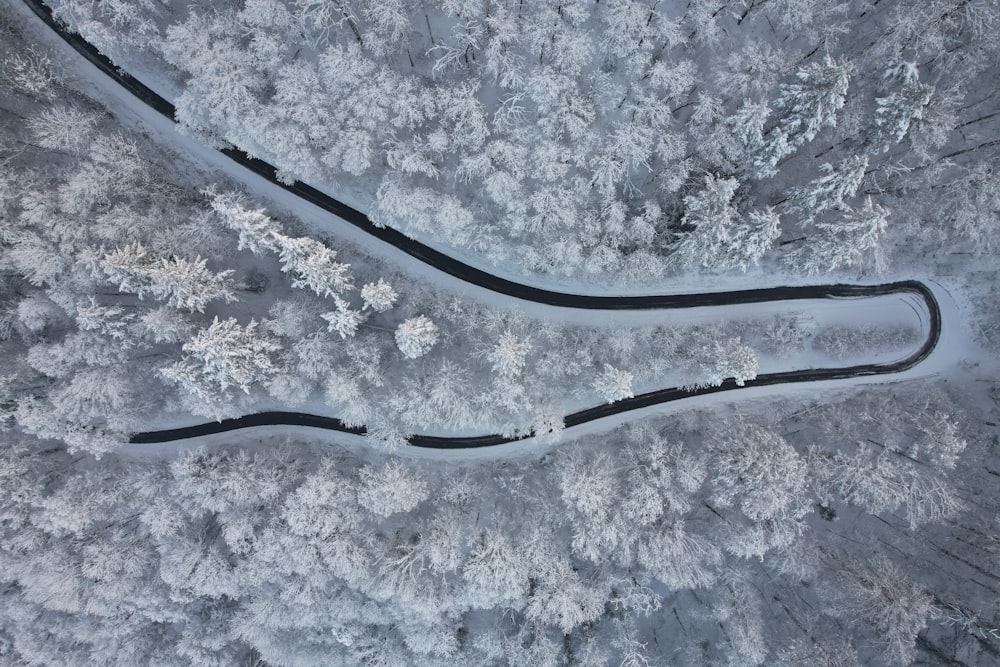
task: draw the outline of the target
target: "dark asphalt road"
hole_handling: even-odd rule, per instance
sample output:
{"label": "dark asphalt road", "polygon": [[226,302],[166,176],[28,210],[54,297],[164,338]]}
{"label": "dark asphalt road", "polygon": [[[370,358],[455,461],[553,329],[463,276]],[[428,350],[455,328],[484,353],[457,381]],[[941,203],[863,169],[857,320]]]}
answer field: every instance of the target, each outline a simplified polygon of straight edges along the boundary
{"label": "dark asphalt road", "polygon": [[[915,353],[900,362],[763,374],[743,386],[750,387],[896,373],[913,367],[929,355],[939,341],[941,324],[940,308],[932,292],[919,281],[905,281],[876,285],[854,285],[842,284],[768,288],[726,292],[614,297],[555,292],[507,280],[463,263],[391,229],[376,227],[365,214],[303,183],[286,184],[276,179],[276,167],[233,148],[220,149],[224,155],[277,185],[356,226],[372,236],[392,245],[433,267],[466,282],[516,298],[558,307],[600,310],[657,310],[809,299],[861,298],[900,293],[914,293],[924,301],[930,317],[928,337]],[[293,412],[263,412],[238,418],[174,429],[133,434],[132,443],[166,442],[261,425],[301,425],[358,434],[365,433],[363,428],[349,428],[336,418]],[[157,112],[173,120],[176,111],[173,105],[114,64],[80,36],[67,30],[54,19],[50,9],[39,0],[23,0],[33,11],[84,57]],[[590,408],[565,416],[565,425],[570,427],[628,411],[700,395],[739,389],[731,378],[720,386],[691,390],[669,387],[613,403]],[[443,449],[476,448],[506,443],[520,439],[493,434],[473,437],[444,437],[413,435],[409,440],[412,446]]]}

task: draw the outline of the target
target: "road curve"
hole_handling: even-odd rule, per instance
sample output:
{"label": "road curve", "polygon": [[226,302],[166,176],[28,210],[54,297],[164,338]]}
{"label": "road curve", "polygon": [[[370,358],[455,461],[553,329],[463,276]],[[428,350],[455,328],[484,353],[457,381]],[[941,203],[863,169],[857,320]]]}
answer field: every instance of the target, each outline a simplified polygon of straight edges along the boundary
{"label": "road curve", "polygon": [[[220,152],[258,175],[427,264],[460,280],[519,299],[557,307],[599,310],[657,310],[758,303],[787,300],[860,298],[902,293],[916,294],[923,300],[930,318],[927,338],[918,350],[905,359],[890,363],[760,374],[742,387],[751,387],[897,373],[911,368],[926,358],[936,346],[941,334],[941,314],[936,298],[925,284],[913,280],[875,285],[852,285],[844,284],[776,287],[726,292],[632,296],[598,296],[557,292],[515,282],[470,266],[391,229],[377,226],[363,213],[304,183],[283,183],[276,176],[276,167],[234,148],[222,148]],[[237,418],[173,429],[136,433],[129,440],[134,443],[159,443],[263,425],[293,425],[314,427],[354,434],[365,434],[364,427],[349,427],[336,418],[296,412],[262,412]],[[94,46],[55,19],[50,8],[39,0],[24,0],[34,13],[91,63],[157,112],[174,121],[174,105],[116,66]],[[732,378],[718,386],[694,389],[668,388],[645,393],[611,404],[603,404],[573,413],[564,417],[565,427],[572,427],[616,414],[696,396],[739,389]],[[441,449],[477,448],[513,442],[530,436],[489,435],[449,437],[412,434],[408,439],[411,446]]]}
{"label": "road curve", "polygon": [[[726,293],[729,303],[742,303],[771,300],[862,298],[892,294],[909,293],[919,296],[927,308],[929,318],[927,338],[913,354],[899,361],[883,364],[867,364],[843,367],[799,370],[761,374],[739,387],[731,377],[718,386],[690,389],[675,387],[648,392],[610,404],[603,404],[567,415],[563,420],[567,428],[629,411],[697,396],[744,388],[897,373],[911,368],[923,361],[936,347],[941,334],[941,316],[939,304],[929,288],[919,281],[902,281],[878,285],[829,285],[802,287],[787,287]],[[296,412],[262,412],[236,418],[173,429],[133,434],[131,443],[158,443],[180,440],[256,426],[281,425],[307,426],[361,435],[367,431],[362,427],[349,427],[336,418]],[[499,434],[447,437],[415,434],[408,437],[410,446],[434,449],[467,449],[493,446],[521,440],[531,436],[507,436]],[[739,301],[740,295],[748,295],[751,301]]]}

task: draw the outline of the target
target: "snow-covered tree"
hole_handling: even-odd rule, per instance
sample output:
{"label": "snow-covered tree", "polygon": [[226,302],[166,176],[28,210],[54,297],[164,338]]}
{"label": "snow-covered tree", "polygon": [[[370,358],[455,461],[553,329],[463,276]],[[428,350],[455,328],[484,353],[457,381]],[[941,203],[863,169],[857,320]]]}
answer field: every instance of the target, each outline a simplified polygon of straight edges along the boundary
{"label": "snow-covered tree", "polygon": [[118,306],[108,306],[98,305],[94,297],[90,297],[90,306],[78,306],[76,318],[78,326],[83,330],[97,331],[118,341],[125,347],[129,347],[135,343],[130,337],[130,325],[135,320],[136,314]]}
{"label": "snow-covered tree", "polygon": [[756,103],[748,100],[724,121],[732,136],[733,144],[729,151],[734,159],[750,158],[760,151],[764,144],[765,126],[771,111],[766,103]]}
{"label": "snow-covered tree", "polygon": [[456,198],[427,188],[412,188],[393,179],[386,179],[378,189],[376,206],[370,215],[375,224],[402,227],[415,233],[431,233],[440,234],[451,243],[464,244],[468,242],[476,226],[476,219],[472,212]]}
{"label": "snow-covered tree", "polygon": [[595,379],[592,386],[609,404],[634,396],[632,385],[633,381],[633,373],[618,369],[608,364],[604,364],[603,370]]}
{"label": "snow-covered tree", "polygon": [[1000,219],[1000,170],[989,164],[980,164],[964,170],[956,180],[950,180],[940,193],[934,193],[933,198],[934,205],[948,223],[955,228],[960,238],[968,242],[971,250],[976,253],[992,251],[1000,241],[1000,236],[997,232]]}
{"label": "snow-covered tree", "polygon": [[281,235],[276,238],[282,271],[293,274],[293,287],[306,288],[323,297],[339,296],[353,289],[353,278],[348,272],[350,266],[336,261],[337,253],[319,241],[306,237],[289,237]]}
{"label": "snow-covered tree", "polygon": [[268,318],[262,321],[262,324],[267,331],[277,336],[297,342],[315,330],[317,305],[314,299],[297,295],[289,299],[280,299],[274,302],[268,312]]}
{"label": "snow-covered tree", "polygon": [[174,343],[184,341],[189,335],[192,325],[183,313],[167,306],[162,306],[143,313],[139,318],[143,333],[148,339],[155,343]]}
{"label": "snow-covered tree", "polygon": [[395,338],[398,347],[405,358],[412,359],[420,357],[428,353],[438,341],[439,335],[437,324],[425,316],[422,315],[404,320],[396,329]]}
{"label": "snow-covered tree", "polygon": [[41,147],[51,150],[65,151],[79,155],[85,155],[96,127],[99,118],[95,113],[75,107],[48,107],[30,118],[28,124],[35,140]]}
{"label": "snow-covered tree", "polygon": [[758,359],[753,349],[741,342],[740,338],[725,337],[720,339],[713,337],[696,342],[689,351],[691,355],[691,369],[697,379],[691,386],[693,387],[721,385],[727,378],[733,378],[738,386],[743,386],[746,381],[754,379],[757,375]]}
{"label": "snow-covered tree", "polygon": [[836,599],[832,607],[833,612],[864,628],[873,635],[873,641],[884,649],[884,657],[899,665],[911,664],[914,656],[917,636],[930,620],[940,616],[940,611],[935,604],[934,597],[921,586],[913,581],[884,555],[866,555],[865,560],[848,559],[842,562],[842,569],[839,573],[840,585],[835,591]]}
{"label": "snow-covered tree", "polygon": [[429,497],[430,490],[424,476],[415,468],[396,458],[390,458],[381,467],[365,466],[359,471],[358,504],[378,516],[384,517],[401,512],[409,512]]}
{"label": "snow-covered tree", "polygon": [[159,258],[152,256],[147,248],[138,242],[117,248],[99,260],[100,269],[108,279],[118,284],[122,291],[135,294],[143,299],[147,294],[175,308],[180,308],[195,312],[203,312],[209,302],[220,299],[230,302],[236,299],[230,280],[232,269],[213,274],[206,266],[207,260],[200,257],[190,260],[181,257]]}
{"label": "snow-covered tree", "polygon": [[785,316],[776,314],[771,320],[765,322],[762,334],[763,350],[780,358],[788,358],[801,352],[805,347],[805,341],[812,334],[813,324],[811,319],[794,315]]}
{"label": "snow-covered tree", "polygon": [[207,192],[212,198],[210,204],[225,226],[238,233],[238,246],[240,250],[246,249],[258,255],[268,251],[276,252],[278,250],[277,239],[281,234],[280,225],[266,214],[264,209],[247,209],[236,196],[222,193],[215,193]]}
{"label": "snow-covered tree", "polygon": [[925,108],[930,102],[934,87],[918,82],[919,74],[916,63],[905,63],[896,68],[896,78],[903,79],[899,89],[891,92],[886,96],[876,98],[875,124],[876,130],[875,142],[881,151],[888,151],[892,145],[901,141],[906,135],[912,123],[923,118]]}
{"label": "snow-covered tree", "polygon": [[60,78],[54,65],[49,57],[35,49],[29,48],[6,54],[3,68],[0,72],[4,82],[10,85],[16,90],[42,101],[49,101],[55,99],[58,93],[55,85]]}
{"label": "snow-covered tree", "polygon": [[406,423],[428,428],[433,425],[456,429],[469,428],[476,424],[489,423],[491,406],[478,401],[468,370],[449,360],[445,360],[436,366],[430,375],[419,380],[409,380],[405,382],[403,391],[394,398],[392,404]]}
{"label": "snow-covered tree", "polygon": [[862,667],[855,648],[848,642],[844,640],[829,642],[811,638],[793,640],[777,652],[778,664],[782,667],[794,667],[807,664],[816,667]]}
{"label": "snow-covered tree", "polygon": [[713,481],[715,488],[714,501],[721,506],[737,505],[750,520],[758,522],[786,518],[800,519],[810,510],[806,493],[808,477],[806,463],[780,435],[758,425],[735,420],[729,422],[723,427],[713,461],[715,476]]}
{"label": "snow-covered tree", "polygon": [[602,522],[607,520],[617,493],[618,483],[613,461],[609,455],[602,453],[592,456],[574,453],[567,456],[561,463],[559,470],[559,484],[563,503],[573,512],[578,513],[589,521]]}
{"label": "snow-covered tree", "polygon": [[877,454],[867,444],[861,443],[854,453],[839,451],[830,453],[815,449],[810,452],[810,461],[816,474],[831,494],[835,493],[849,503],[863,507],[873,513],[902,510],[913,530],[926,523],[955,516],[964,506],[956,491],[938,471],[930,470],[887,450]]}
{"label": "snow-covered tree", "polygon": [[208,303],[220,299],[227,302],[236,300],[229,279],[234,270],[226,270],[219,273],[213,273],[207,269],[205,259],[199,257],[194,260],[189,260],[175,256],[167,259],[163,258],[149,269],[149,276],[152,281],[149,290],[153,297],[164,301],[170,306],[195,312],[203,312]]}
{"label": "snow-covered tree", "polygon": [[104,255],[99,261],[99,267],[107,278],[118,284],[120,290],[135,294],[141,298],[147,293],[151,285],[151,278],[148,274],[150,266],[156,261],[149,256],[149,252],[141,243],[133,243],[115,249],[111,252]]}
{"label": "snow-covered tree", "polygon": [[841,219],[818,222],[814,225],[818,232],[811,236],[807,245],[789,254],[789,262],[810,274],[833,271],[842,267],[872,267],[877,272],[885,271],[886,261],[882,247],[882,239],[886,232],[889,210],[872,202],[870,196],[860,208],[848,210]]}
{"label": "snow-covered tree", "polygon": [[322,314],[321,317],[328,321],[328,330],[337,332],[343,338],[351,337],[355,335],[359,326],[367,319],[367,315],[363,311],[350,308],[350,304],[339,297],[335,297],[335,301],[337,306],[336,310]]}
{"label": "snow-covered tree", "polygon": [[399,297],[392,286],[380,277],[376,283],[368,283],[363,286],[361,290],[361,296],[364,302],[364,309],[370,309],[377,313],[385,312],[392,308]]}
{"label": "snow-covered tree", "polygon": [[840,360],[859,355],[859,350],[865,350],[869,353],[878,351],[896,349],[913,344],[920,334],[913,327],[900,326],[856,325],[840,327],[836,326],[823,328],[813,339],[813,348]]}
{"label": "snow-covered tree", "polygon": [[768,208],[760,211],[751,211],[736,223],[730,230],[728,246],[720,258],[719,265],[725,268],[730,268],[745,272],[752,266],[757,265],[781,234],[780,217],[773,209]]}
{"label": "snow-covered tree", "polygon": [[494,372],[503,377],[515,377],[520,375],[525,367],[527,356],[531,349],[530,338],[517,336],[513,331],[507,330],[502,333],[499,340],[488,353],[487,358],[491,365]]}
{"label": "snow-covered tree", "polygon": [[519,607],[523,605],[527,595],[531,573],[531,560],[523,547],[512,542],[511,537],[498,527],[483,532],[462,570],[463,577],[469,585],[469,604],[474,608],[489,608],[499,604],[505,604]]}
{"label": "snow-covered tree", "polygon": [[745,271],[763,256],[780,234],[780,217],[770,209],[741,216],[731,204],[739,184],[735,178],[720,178],[706,174],[703,189],[684,198],[685,211],[681,223],[685,230],[679,233],[673,258],[685,266],[721,269],[734,268]]}
{"label": "snow-covered tree", "polygon": [[365,426],[370,423],[374,415],[374,408],[365,391],[364,383],[360,378],[351,376],[334,370],[325,377],[325,397],[328,403],[337,409],[339,418],[346,424],[352,426]]}
{"label": "snow-covered tree", "polygon": [[869,161],[867,155],[855,155],[847,158],[839,163],[836,168],[828,163],[821,165],[820,169],[825,172],[823,176],[813,180],[805,187],[795,192],[793,210],[804,213],[806,222],[811,222],[817,216],[829,210],[845,210],[849,208],[845,201],[855,196],[864,178]]}
{"label": "snow-covered tree", "polygon": [[[630,58],[640,50],[647,41],[653,41],[653,45],[659,43],[660,33],[664,19],[656,10],[656,3],[641,2],[636,0],[613,0],[604,8],[603,15],[604,22],[602,46],[613,54],[622,58]],[[668,31],[673,26],[670,22],[666,22]]]}
{"label": "snow-covered tree", "polygon": [[527,600],[525,614],[528,619],[540,625],[551,624],[557,626],[564,635],[569,635],[580,625],[596,621],[604,613],[607,593],[594,584],[598,582],[584,580],[566,561],[561,561],[555,572],[545,572]]}
{"label": "snow-covered tree", "polygon": [[699,191],[684,198],[684,214],[681,221],[682,226],[692,230],[681,232],[675,252],[679,260],[686,266],[696,266],[711,267],[729,239],[729,228],[739,215],[731,203],[739,184],[735,178],[720,178],[710,174],[704,177],[704,187]]}
{"label": "snow-covered tree", "polygon": [[849,62],[835,60],[827,54],[821,61],[806,64],[796,71],[796,82],[782,85],[776,104],[779,110],[779,128],[792,146],[811,141],[823,127],[835,127],[837,122],[837,113],[845,104],[849,82],[853,67]]}
{"label": "snow-covered tree", "polygon": [[42,333],[48,327],[56,327],[65,321],[65,312],[52,300],[41,294],[33,294],[18,301],[16,309],[16,322],[24,331],[36,334]]}
{"label": "snow-covered tree", "polygon": [[706,587],[715,580],[723,560],[721,551],[710,541],[687,531],[683,521],[673,521],[646,532],[637,549],[637,561],[670,590],[686,590]]}
{"label": "snow-covered tree", "polygon": [[728,663],[746,666],[765,665],[770,652],[764,629],[764,616],[761,603],[761,597],[756,588],[737,572],[727,573],[724,589],[720,590],[722,599],[713,609],[713,615],[726,629],[726,655],[732,656]]}
{"label": "snow-covered tree", "polygon": [[[747,43],[744,48],[731,51],[726,58],[726,65],[713,75],[721,89],[738,98],[747,98],[744,103],[745,108],[755,103],[752,101],[770,93],[779,80],[790,71],[794,61],[781,45],[771,40],[754,40]],[[747,12],[755,5],[760,2],[751,2]]]}
{"label": "snow-covered tree", "polygon": [[183,351],[189,355],[185,360],[162,370],[165,376],[175,379],[191,361],[195,364],[194,368],[207,380],[216,385],[223,391],[230,387],[237,387],[248,394],[252,384],[268,377],[276,369],[270,355],[281,347],[258,329],[258,323],[252,319],[246,326],[241,326],[235,318],[220,320],[216,316],[209,327],[200,331],[189,341],[183,345]]}

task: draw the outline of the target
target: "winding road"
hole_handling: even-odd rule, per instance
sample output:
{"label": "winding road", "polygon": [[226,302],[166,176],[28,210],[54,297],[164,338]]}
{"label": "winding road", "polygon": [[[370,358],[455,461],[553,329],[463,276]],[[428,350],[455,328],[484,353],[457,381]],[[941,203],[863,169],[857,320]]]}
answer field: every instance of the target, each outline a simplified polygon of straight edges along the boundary
{"label": "winding road", "polygon": [[[889,363],[765,373],[743,384],[744,388],[898,373],[916,366],[935,349],[941,334],[941,311],[933,292],[925,284],[913,280],[874,285],[839,284],[766,288],[726,292],[632,296],[598,296],[558,292],[518,283],[470,266],[391,229],[377,226],[363,213],[304,183],[286,184],[276,178],[276,167],[233,148],[222,148],[219,152],[274,184],[360,228],[364,232],[455,278],[514,298],[557,307],[608,311],[677,309],[811,299],[856,299],[907,293],[920,297],[929,315],[926,338],[916,351],[902,360]],[[270,425],[306,426],[363,435],[366,429],[347,426],[337,418],[294,412],[262,412],[231,419],[165,430],[136,433],[129,440],[133,443],[161,443],[251,427]],[[81,36],[66,29],[53,16],[51,9],[38,0],[24,0],[26,5],[80,54],[155,111],[174,121],[175,107],[168,101],[118,67]],[[603,404],[567,415],[564,419],[567,428],[638,409],[692,397],[742,388],[731,378],[719,386],[694,389],[667,388],[645,393],[610,404]],[[462,449],[488,447],[521,440],[531,436],[512,437],[496,434],[454,437],[411,435],[408,440],[411,446],[436,449]]]}

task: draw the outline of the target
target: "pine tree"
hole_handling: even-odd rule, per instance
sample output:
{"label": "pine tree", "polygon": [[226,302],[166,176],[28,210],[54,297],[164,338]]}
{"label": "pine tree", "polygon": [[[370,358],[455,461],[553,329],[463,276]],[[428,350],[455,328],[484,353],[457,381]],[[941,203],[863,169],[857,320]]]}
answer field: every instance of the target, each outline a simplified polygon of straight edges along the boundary
{"label": "pine tree", "polygon": [[747,99],[733,115],[724,121],[733,139],[733,146],[729,150],[730,157],[735,160],[754,159],[764,145],[765,126],[770,114],[770,109],[766,103],[756,103]]}
{"label": "pine tree", "polygon": [[142,329],[143,335],[154,343],[173,343],[180,342],[188,338],[192,325],[183,313],[167,306],[162,306],[143,313],[139,318]]}
{"label": "pine tree", "polygon": [[78,326],[83,330],[97,331],[116,340],[125,347],[130,347],[136,343],[131,338],[130,324],[135,320],[136,314],[128,311],[119,306],[106,306],[98,305],[94,297],[90,297],[90,306],[78,306],[76,318]]}
{"label": "pine tree", "polygon": [[769,251],[781,234],[780,217],[773,209],[768,208],[762,211],[751,211],[735,224],[730,231],[727,251],[720,257],[720,265],[725,268],[732,268],[745,272],[752,266],[757,265],[762,257]]}
{"label": "pine tree", "polygon": [[803,65],[796,73],[796,82],[782,85],[776,105],[779,110],[779,131],[786,136],[790,146],[797,146],[812,140],[823,127],[836,127],[837,113],[845,104],[848,86],[853,67],[847,62],[837,62],[828,55],[822,61]]}
{"label": "pine tree", "polygon": [[886,230],[889,211],[880,205],[873,204],[869,196],[861,208],[848,210],[841,219],[815,223],[818,233],[808,238],[808,244],[790,254],[788,262],[810,274],[833,271],[842,267],[862,267],[871,266],[877,272],[884,271],[886,263],[881,243]]}
{"label": "pine tree", "polygon": [[168,258],[156,258],[140,243],[137,242],[117,248],[99,259],[99,267],[106,277],[119,285],[120,290],[135,294],[141,299],[149,295],[175,308],[181,308],[194,312],[203,312],[208,303],[220,299],[230,302],[236,299],[231,286],[232,269],[213,274],[207,267],[207,260],[200,257],[190,260],[175,256]]}
{"label": "pine tree", "polygon": [[822,213],[831,210],[849,210],[846,200],[855,196],[863,181],[868,164],[868,156],[864,155],[850,156],[839,163],[836,169],[827,162],[819,168],[826,173],[822,176],[813,180],[806,187],[796,191],[793,197],[792,209],[805,214],[804,222],[809,223]]}
{"label": "pine tree", "polygon": [[737,269],[743,271],[756,264],[780,235],[780,217],[771,209],[751,212],[742,217],[731,204],[738,185],[737,179],[720,179],[708,174],[705,178],[705,188],[697,193],[684,198],[685,212],[681,222],[684,227],[694,227],[689,231],[682,231],[679,235],[673,258],[685,266],[721,269]]}
{"label": "pine tree", "polygon": [[266,251],[276,252],[278,248],[277,239],[280,235],[280,227],[274,220],[267,216],[263,208],[251,210],[244,207],[237,197],[230,194],[209,192],[205,193],[212,197],[210,204],[223,223],[230,229],[238,233],[238,246],[240,250],[247,249],[259,256]]}
{"label": "pine tree", "polygon": [[348,272],[350,265],[336,262],[337,253],[318,241],[305,237],[294,238],[285,236],[278,236],[276,240],[279,250],[282,271],[293,274],[293,287],[306,288],[323,297],[339,296],[353,289],[353,278]]}
{"label": "pine tree", "polygon": [[897,69],[896,78],[902,79],[902,83],[898,90],[890,92],[887,96],[876,98],[875,125],[875,143],[883,153],[889,150],[893,144],[898,143],[905,137],[912,123],[923,119],[924,109],[930,102],[934,87],[918,82],[919,72],[915,63],[904,63]]}
{"label": "pine tree", "polygon": [[198,257],[193,261],[174,256],[170,258],[161,258],[159,262],[149,268],[148,274],[152,281],[149,292],[156,298],[164,301],[170,306],[194,312],[203,312],[208,303],[220,299],[227,302],[236,300],[229,279],[234,270],[227,270],[214,274],[207,269],[205,259]]}
{"label": "pine tree", "polygon": [[692,230],[680,232],[674,255],[686,266],[711,267],[729,239],[729,228],[738,215],[731,203],[739,184],[735,178],[720,178],[707,174],[704,178],[704,188],[696,193],[684,197],[684,214],[681,221],[682,226]]}
{"label": "pine tree", "polygon": [[151,279],[148,275],[148,269],[154,260],[149,257],[149,251],[141,244],[136,242],[128,245],[119,247],[104,255],[99,265],[108,279],[118,284],[121,291],[135,294],[141,298],[150,290]]}
{"label": "pine tree", "polygon": [[192,370],[224,391],[230,387],[237,387],[248,394],[252,384],[265,379],[276,370],[270,355],[280,349],[279,345],[258,331],[258,323],[252,319],[246,326],[241,326],[234,317],[221,321],[216,316],[209,327],[197,333],[193,339],[183,345],[183,351],[191,356],[164,370],[164,374],[175,380]]}

